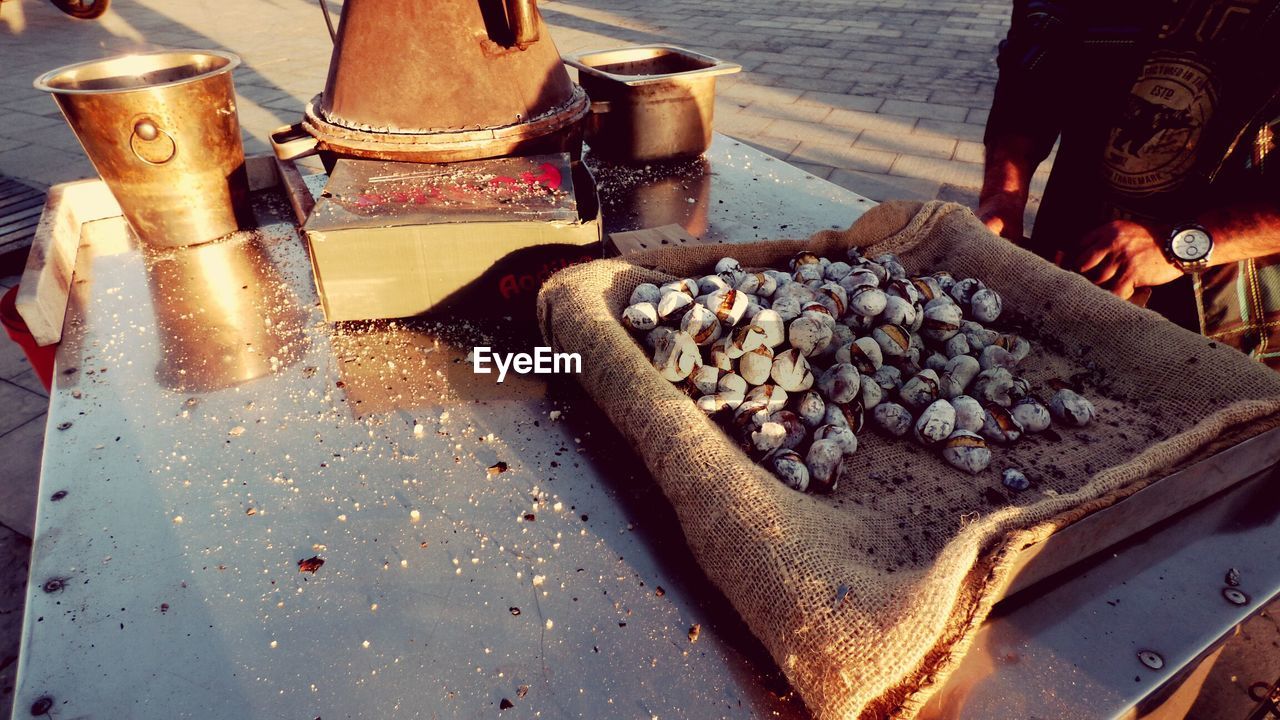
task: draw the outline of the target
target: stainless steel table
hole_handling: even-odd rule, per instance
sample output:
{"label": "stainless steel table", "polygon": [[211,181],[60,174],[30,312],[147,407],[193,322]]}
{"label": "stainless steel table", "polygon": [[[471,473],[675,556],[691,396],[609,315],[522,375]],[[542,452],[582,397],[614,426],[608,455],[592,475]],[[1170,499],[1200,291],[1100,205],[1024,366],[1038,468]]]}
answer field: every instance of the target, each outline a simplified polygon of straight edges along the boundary
{"label": "stainless steel table", "polygon": [[[764,651],[688,556],[674,514],[635,456],[569,378],[474,376],[464,357],[476,343],[526,350],[537,342],[527,312],[329,326],[319,313],[306,254],[280,196],[267,192],[257,198],[261,231],[203,248],[144,258],[118,219],[87,225],[51,402],[14,717],[97,718],[609,718],[807,717]],[[1128,587],[1134,606],[1162,601],[1176,614],[1187,595],[1167,591],[1188,567],[1177,552],[1205,532],[1217,539],[1209,565],[1245,567],[1231,553],[1273,552],[1275,534],[1240,534],[1219,525],[1184,525],[1182,547],[1148,542],[1103,563],[990,622],[971,656],[979,671],[959,673],[944,714],[986,718],[1008,703],[1089,695],[1092,718],[1121,712],[1248,611],[1204,605],[1196,632],[1164,631],[1127,615],[1110,634],[1096,632],[1108,583],[1159,570],[1161,580]],[[730,241],[793,236],[850,224],[870,202],[719,135],[704,161],[598,172],[608,232],[680,222],[695,235]],[[1053,659],[1038,670],[981,672],[983,659],[1015,645],[1025,657]],[[1257,561],[1246,572],[1255,606],[1280,589],[1280,567]],[[1164,670],[1138,668],[1132,648],[1144,643],[1163,652]],[[1280,505],[1274,494],[1256,493],[1244,511]],[[1214,512],[1243,513],[1235,501],[1220,500]],[[1107,673],[1086,672],[1104,655]]]}

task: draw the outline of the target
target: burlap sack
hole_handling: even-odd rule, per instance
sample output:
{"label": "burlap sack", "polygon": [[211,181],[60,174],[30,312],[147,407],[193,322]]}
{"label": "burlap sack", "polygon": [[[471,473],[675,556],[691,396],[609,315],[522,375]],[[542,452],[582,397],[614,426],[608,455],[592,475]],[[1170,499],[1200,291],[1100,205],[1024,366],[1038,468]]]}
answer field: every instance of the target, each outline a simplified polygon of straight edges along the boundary
{"label": "burlap sack", "polygon": [[[823,231],[808,240],[662,249],[624,260],[597,261],[560,272],[549,280],[538,298],[543,334],[557,350],[582,353],[581,383],[637,451],[676,510],[693,554],[770,652],[813,713],[820,720],[912,716],[944,678],[1004,587],[1015,552],[1204,454],[1226,432],[1238,441],[1275,424],[1280,408],[1280,376],[1243,355],[1176,327],[991,235],[964,207],[935,203],[892,203],[876,207],[846,232]],[[730,253],[748,267],[784,267],[785,259],[803,247],[839,259],[850,245],[871,246],[866,253],[896,252],[911,273],[947,268],[957,277],[976,276],[1003,295],[1007,314],[1036,349],[1018,370],[1042,390],[1050,377],[1073,378],[1098,407],[1099,421],[1083,430],[1062,430],[1060,441],[1040,436],[995,451],[991,468],[975,477],[956,471],[913,444],[864,430],[837,493],[828,497],[796,493],[754,463],[680,391],[653,371],[645,351],[616,321],[636,284],[709,273],[717,258]],[[1006,492],[998,477],[1004,467],[1022,467],[1036,484],[1021,494]]]}

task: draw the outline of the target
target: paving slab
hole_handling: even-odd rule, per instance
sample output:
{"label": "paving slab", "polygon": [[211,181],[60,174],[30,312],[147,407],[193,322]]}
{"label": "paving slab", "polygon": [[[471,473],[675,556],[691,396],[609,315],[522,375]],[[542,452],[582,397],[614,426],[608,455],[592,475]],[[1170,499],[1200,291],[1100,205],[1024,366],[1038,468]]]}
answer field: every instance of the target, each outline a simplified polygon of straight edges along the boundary
{"label": "paving slab", "polygon": [[0,717],[8,718],[13,699],[23,612],[31,548],[30,538],[5,526],[0,526]]}
{"label": "paving slab", "polygon": [[0,435],[0,457],[5,459],[3,471],[0,475],[0,524],[29,537],[33,537],[35,513],[41,454],[47,416],[42,413],[18,427]]}
{"label": "paving slab", "polygon": [[20,346],[13,342],[5,335],[0,338],[0,380],[12,380],[25,373],[31,371],[31,366]]}
{"label": "paving slab", "polygon": [[912,102],[897,100],[890,100],[880,107],[879,112],[887,114],[904,116],[916,118],[928,118],[938,120],[963,121],[967,116],[970,110],[966,107],[942,105],[934,103]]}
{"label": "paving slab", "polygon": [[782,76],[804,78],[823,78],[830,69],[819,65],[797,65],[769,62],[760,66],[757,71],[761,73],[770,73]]}
{"label": "paving slab", "polygon": [[765,84],[805,91],[812,91],[836,93],[847,93],[853,88],[854,82],[850,80],[826,77],[818,78],[799,77],[787,75],[769,75],[759,72],[758,77]]}
{"label": "paving slab", "polygon": [[986,126],[960,122],[945,121],[923,118],[918,120],[911,132],[942,138],[953,138],[959,141],[971,141],[981,145]]}
{"label": "paving slab", "polygon": [[83,154],[53,147],[26,142],[20,145],[0,152],[0,174],[18,178],[34,186],[48,187],[54,184],[92,176],[94,172],[92,165]]}
{"label": "paving slab", "polygon": [[762,135],[766,127],[776,120],[766,115],[753,114],[736,105],[726,107],[718,102],[714,117],[715,126],[722,132],[741,137],[754,137]]}
{"label": "paving slab", "polygon": [[786,121],[798,121],[810,124],[822,125],[824,120],[833,112],[831,108],[819,105],[806,105],[794,103],[783,106],[753,103],[747,106],[750,111],[763,115],[769,116]]}
{"label": "paving slab", "polygon": [[982,181],[982,165],[978,163],[969,163],[943,159],[908,155],[898,155],[889,171],[893,175],[928,179],[963,187],[978,188]]}
{"label": "paving slab", "polygon": [[769,105],[782,106],[796,103],[801,96],[812,94],[801,90],[756,85],[746,80],[732,79],[717,83],[717,97],[724,97]]}
{"label": "paving slab", "polygon": [[975,142],[962,140],[957,142],[952,159],[965,162],[976,163],[980,163],[984,162],[985,146],[980,142]]}
{"label": "paving slab", "polygon": [[809,105],[834,109],[856,110],[873,113],[885,102],[884,98],[872,96],[863,96],[847,94],[837,94],[814,91],[807,91],[799,95],[793,102],[797,105]]}
{"label": "paving slab", "polygon": [[47,408],[49,393],[44,387],[34,370],[28,370],[5,381],[13,384],[45,399],[43,407]]}
{"label": "paving slab", "polygon": [[919,133],[868,129],[860,132],[854,143],[855,147],[862,147],[902,154],[907,154],[947,159],[951,158],[958,142],[952,138],[931,136]]}
{"label": "paving slab", "polygon": [[912,117],[899,116],[854,110],[834,109],[824,122],[828,124],[848,128],[878,130],[895,133],[906,134],[910,133],[914,127],[917,119]]}
{"label": "paving slab", "polygon": [[56,149],[74,155],[80,154],[82,149],[80,144],[74,133],[59,115],[54,124],[28,130],[24,134],[27,140],[36,146]]}
{"label": "paving slab", "polygon": [[862,85],[878,83],[886,85],[895,86],[902,84],[903,80],[903,73],[896,72],[896,68],[891,67],[887,70],[873,71],[869,67],[865,68],[857,67],[843,67],[829,70],[825,76],[827,80]]}
{"label": "paving slab", "polygon": [[54,100],[44,93],[40,93],[35,97],[30,97],[20,100],[15,100],[3,104],[8,110],[52,118],[61,119],[61,112]]}
{"label": "paving slab", "polygon": [[827,178],[831,182],[859,193],[870,199],[878,202],[897,199],[919,199],[936,197],[943,183],[926,179],[902,177],[842,168],[835,168]]}
{"label": "paving slab", "polygon": [[876,173],[885,173],[899,158],[894,153],[855,147],[841,147],[805,141],[801,141],[787,159],[814,164],[826,164],[838,169],[853,169]]}
{"label": "paving slab", "polygon": [[36,129],[56,126],[62,123],[62,119],[24,112],[13,111],[11,112],[0,113],[0,127],[4,128],[5,134],[12,137],[21,137],[26,133]]}
{"label": "paving slab", "polygon": [[[33,392],[14,382],[0,379],[0,416],[0,437],[31,420],[44,414],[48,406],[47,396]],[[12,342],[7,344],[16,347]]]}
{"label": "paving slab", "polygon": [[939,189],[937,195],[938,199],[962,204],[971,207],[975,207],[978,202],[978,189],[971,186],[943,183]]}
{"label": "paving slab", "polygon": [[[934,90],[930,93],[929,100],[931,104],[978,109],[985,111],[990,108],[993,97],[993,89],[984,86],[980,89],[970,92],[958,92],[952,89]],[[934,118],[941,120],[949,118]]]}
{"label": "paving slab", "polygon": [[840,63],[844,61],[848,51],[833,46],[829,41],[823,40],[821,45],[794,44],[781,51],[780,55],[798,61],[802,58],[805,63],[811,63],[815,61],[822,61],[828,63],[827,67],[838,67]]}
{"label": "paving slab", "polygon": [[761,133],[764,137],[795,139],[809,144],[829,146],[833,148],[846,148],[852,145],[858,133],[852,133],[847,130],[817,123],[782,119],[778,119],[771,122]]}
{"label": "paving slab", "polygon": [[[800,145],[800,140],[792,138],[780,138],[763,135],[751,140],[743,139],[742,142],[774,157],[784,160],[789,160],[792,152]],[[820,161],[815,164],[828,164]],[[797,158],[803,160],[805,158]]]}

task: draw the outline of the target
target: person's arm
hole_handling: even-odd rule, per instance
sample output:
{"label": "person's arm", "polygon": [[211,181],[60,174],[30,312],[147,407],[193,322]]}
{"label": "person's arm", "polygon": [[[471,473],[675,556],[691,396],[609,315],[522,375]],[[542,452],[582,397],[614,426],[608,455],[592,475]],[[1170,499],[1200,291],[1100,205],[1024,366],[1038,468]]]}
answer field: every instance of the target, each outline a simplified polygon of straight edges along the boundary
{"label": "person's arm", "polygon": [[1024,214],[1028,200],[1032,176],[1043,158],[1037,157],[1035,140],[1025,135],[1012,134],[995,136],[989,132],[986,142],[984,176],[976,215],[994,234],[1019,243],[1024,237]]}
{"label": "person's arm", "polygon": [[[1064,262],[1064,267],[1078,271],[1095,284],[1127,300],[1140,288],[1162,285],[1178,278],[1182,273],[1165,259],[1161,246],[1172,228],[1151,226],[1129,221],[1112,221],[1090,232],[1081,242],[1079,251]],[[1273,203],[1258,202],[1236,204],[1213,209],[1201,214],[1196,221],[1207,229],[1213,237],[1215,245],[1208,264],[1215,266],[1280,253],[1280,209]]]}
{"label": "person's arm", "polygon": [[1061,129],[1058,123],[1061,82],[1057,79],[1066,67],[1072,33],[1064,3],[1041,0],[1020,0],[1014,3],[1008,36],[1000,45],[997,60],[999,76],[984,136],[986,146],[983,185],[980,192],[977,215],[994,233],[1018,242],[1023,238],[1023,218],[1028,198],[1032,176],[1039,165],[1048,155]]}
{"label": "person's arm", "polygon": [[1206,228],[1214,239],[1214,248],[1209,265],[1220,265],[1280,253],[1280,210],[1274,204],[1260,203],[1249,203],[1221,209],[1210,210],[1199,217],[1198,222]]}

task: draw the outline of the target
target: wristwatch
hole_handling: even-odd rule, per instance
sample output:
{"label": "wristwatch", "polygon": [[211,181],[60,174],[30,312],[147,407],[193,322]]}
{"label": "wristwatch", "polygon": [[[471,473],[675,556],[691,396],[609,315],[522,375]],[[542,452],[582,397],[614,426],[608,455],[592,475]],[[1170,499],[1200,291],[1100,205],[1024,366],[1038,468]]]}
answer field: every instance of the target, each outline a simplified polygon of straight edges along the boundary
{"label": "wristwatch", "polygon": [[1171,230],[1161,249],[1167,261],[1184,273],[1197,273],[1207,269],[1213,248],[1213,238],[1207,229],[1199,224],[1188,223],[1176,226]]}

